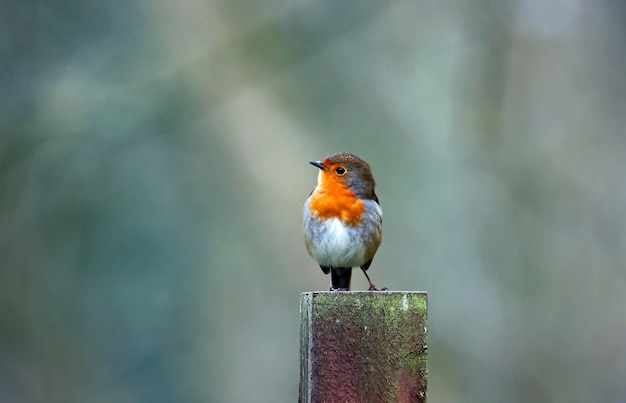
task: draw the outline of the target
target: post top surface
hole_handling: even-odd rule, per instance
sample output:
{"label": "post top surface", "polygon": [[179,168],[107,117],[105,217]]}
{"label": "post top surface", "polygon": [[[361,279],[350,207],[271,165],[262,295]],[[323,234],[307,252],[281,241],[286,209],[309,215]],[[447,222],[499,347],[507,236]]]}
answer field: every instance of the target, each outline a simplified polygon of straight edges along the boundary
{"label": "post top surface", "polygon": [[356,291],[314,291],[302,292],[301,295],[314,295],[318,294],[327,295],[374,295],[378,294],[385,295],[391,295],[398,294],[402,295],[409,294],[426,295],[429,293],[426,291],[404,291],[400,290],[394,291],[389,290],[381,291],[374,291],[362,290]]}

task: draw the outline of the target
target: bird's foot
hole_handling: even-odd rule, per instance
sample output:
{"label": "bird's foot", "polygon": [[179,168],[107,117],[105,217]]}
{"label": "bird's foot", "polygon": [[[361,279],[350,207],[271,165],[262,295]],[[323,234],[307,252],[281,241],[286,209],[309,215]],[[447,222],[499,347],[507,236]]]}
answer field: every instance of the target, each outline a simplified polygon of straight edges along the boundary
{"label": "bird's foot", "polygon": [[335,288],[331,287],[329,291],[349,291],[349,289],[347,288]]}
{"label": "bird's foot", "polygon": [[368,289],[370,291],[386,291],[389,289],[386,287],[384,287],[380,289],[376,288],[372,283]]}

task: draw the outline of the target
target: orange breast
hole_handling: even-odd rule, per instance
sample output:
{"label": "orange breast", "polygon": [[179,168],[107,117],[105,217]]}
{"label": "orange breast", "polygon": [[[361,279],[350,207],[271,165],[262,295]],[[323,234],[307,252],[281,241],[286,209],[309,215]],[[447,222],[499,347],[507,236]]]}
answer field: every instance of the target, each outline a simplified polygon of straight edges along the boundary
{"label": "orange breast", "polygon": [[315,189],[310,198],[308,206],[312,213],[323,219],[336,218],[340,218],[345,224],[354,226],[358,224],[365,209],[364,203],[353,195],[352,191],[341,183],[333,180],[322,180],[322,183]]}

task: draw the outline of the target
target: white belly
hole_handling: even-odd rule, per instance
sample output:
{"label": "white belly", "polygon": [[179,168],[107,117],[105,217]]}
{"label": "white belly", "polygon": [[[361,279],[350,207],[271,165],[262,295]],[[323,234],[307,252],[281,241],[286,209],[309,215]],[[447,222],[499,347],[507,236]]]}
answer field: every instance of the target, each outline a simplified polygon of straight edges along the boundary
{"label": "white belly", "polygon": [[362,239],[358,231],[353,227],[345,225],[337,218],[333,218],[319,222],[317,222],[312,229],[311,235],[317,239],[317,242],[312,239],[307,244],[309,252],[314,259],[321,265],[325,266],[340,267],[357,267],[365,263],[365,258],[366,248]]}

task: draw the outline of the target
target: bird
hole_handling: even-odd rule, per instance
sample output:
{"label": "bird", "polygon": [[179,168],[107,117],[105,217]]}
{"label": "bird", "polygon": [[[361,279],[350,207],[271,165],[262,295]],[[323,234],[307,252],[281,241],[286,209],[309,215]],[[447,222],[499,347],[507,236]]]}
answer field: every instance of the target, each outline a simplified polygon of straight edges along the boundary
{"label": "bird", "polygon": [[303,208],[303,225],[305,246],[309,254],[319,265],[324,274],[331,274],[331,282],[330,291],[349,291],[352,269],[359,266],[368,281],[370,291],[379,291],[368,276],[367,271],[382,240],[382,211],[375,190],[375,183],[369,164],[352,153],[340,152],[329,156],[320,161],[314,160],[308,162],[319,169],[316,186],[305,201]]}

